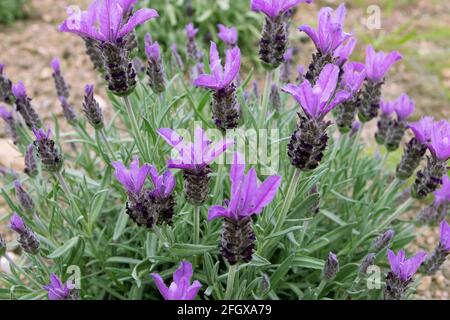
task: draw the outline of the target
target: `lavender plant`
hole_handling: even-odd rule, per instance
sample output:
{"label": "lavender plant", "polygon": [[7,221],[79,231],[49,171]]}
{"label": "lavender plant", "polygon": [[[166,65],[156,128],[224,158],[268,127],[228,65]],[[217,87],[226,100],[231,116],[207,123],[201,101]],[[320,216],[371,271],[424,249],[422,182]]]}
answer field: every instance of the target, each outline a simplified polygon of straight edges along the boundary
{"label": "lavender plant", "polygon": [[[303,27],[314,41],[318,50],[307,74],[301,69],[298,84],[280,85],[280,69],[287,46],[289,9],[304,1],[252,1],[251,9],[264,12],[267,17],[261,41],[261,57],[270,67],[264,82],[251,73],[237,81],[241,60],[240,50],[235,41],[238,37],[230,23],[218,30],[227,47],[224,67],[220,62],[218,46],[212,41],[209,63],[204,72],[194,24],[187,28],[190,58],[185,59],[176,47],[149,38],[139,48],[148,54],[148,74],[141,79],[136,76],[132,62],[136,48],[135,27],[158,15],[154,9],[134,7],[135,0],[95,0],[79,17],[73,11],[59,29],[81,36],[89,47],[89,56],[105,74],[105,88],[100,86],[95,90],[108,96],[107,112],[100,108],[92,85],[86,85],[83,101],[68,101],[63,90],[71,84],[57,85],[63,108],[74,112],[64,112],[65,120],[53,119],[43,112],[36,113],[21,82],[12,87],[17,114],[5,106],[1,114],[9,129],[14,124],[17,136],[15,148],[24,156],[25,173],[21,174],[2,169],[1,196],[5,199],[7,213],[0,221],[9,221],[15,236],[6,247],[1,240],[0,253],[7,259],[11,272],[0,272],[0,298],[65,300],[74,299],[156,299],[176,300],[267,299],[406,299],[413,290],[413,277],[426,258],[426,252],[407,259],[403,248],[415,238],[415,223],[405,215],[415,200],[411,197],[399,205],[400,191],[419,166],[426,152],[430,151],[428,165],[419,171],[411,193],[421,199],[443,185],[435,194],[440,205],[447,203],[448,179],[445,174],[450,150],[448,122],[425,118],[418,123],[406,123],[411,110],[397,110],[402,132],[393,136],[398,144],[408,126],[414,133],[396,172],[367,152],[361,134],[364,129],[355,118],[356,113],[364,122],[378,114],[381,85],[390,66],[399,59],[399,54],[377,55],[369,48],[365,66],[349,59],[357,40],[343,31],[344,7],[321,9],[317,35],[310,27]],[[438,269],[448,254],[448,226],[443,224],[441,243],[425,262],[423,272],[431,273]],[[379,268],[382,286],[373,289],[365,284],[372,267]],[[185,66],[195,67],[197,74],[193,78]],[[12,259],[5,251],[17,252],[18,259]],[[328,115],[334,108],[336,112],[336,122]],[[214,92],[206,92],[194,86],[204,87]],[[389,129],[383,141],[390,140]],[[150,27],[158,28],[157,20]]]}

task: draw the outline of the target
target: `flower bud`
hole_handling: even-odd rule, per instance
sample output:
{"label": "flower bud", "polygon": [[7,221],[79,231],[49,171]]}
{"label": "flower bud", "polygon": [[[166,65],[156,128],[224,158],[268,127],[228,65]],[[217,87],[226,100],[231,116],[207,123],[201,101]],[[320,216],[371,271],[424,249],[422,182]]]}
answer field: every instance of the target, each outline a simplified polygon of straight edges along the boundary
{"label": "flower bud", "polygon": [[337,257],[335,253],[330,252],[328,256],[328,258],[325,264],[323,272],[324,278],[328,281],[330,281],[334,280],[336,276],[339,271],[339,262]]}

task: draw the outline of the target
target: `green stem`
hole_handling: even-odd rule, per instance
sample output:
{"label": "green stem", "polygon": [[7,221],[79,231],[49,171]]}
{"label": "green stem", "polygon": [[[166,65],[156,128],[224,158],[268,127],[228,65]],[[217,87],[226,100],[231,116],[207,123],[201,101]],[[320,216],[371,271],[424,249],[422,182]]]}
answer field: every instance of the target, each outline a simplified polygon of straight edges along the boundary
{"label": "green stem", "polygon": [[229,268],[228,276],[227,281],[227,286],[225,296],[225,300],[231,300],[234,288],[234,284],[236,276],[238,269],[237,270],[237,265],[231,265]]}
{"label": "green stem", "polygon": [[262,107],[259,122],[259,128],[263,128],[264,126],[264,122],[267,116],[268,110],[268,102],[270,94],[270,92],[272,84],[274,71],[273,70],[266,72],[266,76],[264,92],[262,99]]}
{"label": "green stem", "polygon": [[18,265],[10,258],[8,254],[5,254],[4,256],[9,263],[9,264],[13,266],[28,279],[28,280],[34,284],[40,289],[42,288],[42,285],[33,278],[27,273],[23,270],[23,268]]}
{"label": "green stem", "polygon": [[82,216],[81,210],[79,208],[73,197],[73,195],[64,177],[61,173],[61,171],[55,173],[55,175],[61,186],[65,194],[68,199],[71,206],[73,210],[75,210],[78,215],[74,221],[72,221],[72,224],[76,225],[76,222],[80,216]]}
{"label": "green stem", "polygon": [[134,137],[136,140],[137,145],[140,153],[146,162],[149,162],[147,158],[147,154],[144,147],[145,145],[140,134],[139,130],[139,126],[133,108],[132,108],[130,100],[128,96],[127,96],[123,98],[124,100],[128,116],[130,120]]}
{"label": "green stem", "polygon": [[200,242],[200,206],[195,206],[194,209],[194,215],[193,219],[194,219],[193,223],[194,229],[194,238],[193,240],[194,244],[199,244]]}
{"label": "green stem", "polygon": [[105,131],[104,127],[103,129],[99,130],[100,135],[104,141],[105,143],[105,145],[108,151],[111,155],[111,158],[115,161],[118,159],[116,158],[113,150],[109,142],[109,140],[105,132]]}
{"label": "green stem", "polygon": [[316,290],[314,294],[314,300],[318,300],[319,297],[321,293],[325,287],[327,283],[327,282],[324,278],[320,283]]}
{"label": "green stem", "polygon": [[274,232],[279,232],[282,228],[286,219],[287,215],[292,203],[294,193],[299,182],[301,174],[301,170],[295,169],[295,172],[290,182],[282,208],[281,213],[278,217],[276,223]]}

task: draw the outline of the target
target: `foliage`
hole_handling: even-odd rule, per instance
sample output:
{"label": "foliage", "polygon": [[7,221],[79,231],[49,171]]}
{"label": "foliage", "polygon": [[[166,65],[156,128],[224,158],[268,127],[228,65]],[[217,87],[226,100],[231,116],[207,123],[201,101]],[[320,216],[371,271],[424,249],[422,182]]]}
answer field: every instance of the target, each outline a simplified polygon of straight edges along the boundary
{"label": "foliage", "polygon": [[17,20],[22,19],[26,16],[26,14],[23,9],[26,4],[29,0],[2,0],[0,3],[0,24],[10,24]]}

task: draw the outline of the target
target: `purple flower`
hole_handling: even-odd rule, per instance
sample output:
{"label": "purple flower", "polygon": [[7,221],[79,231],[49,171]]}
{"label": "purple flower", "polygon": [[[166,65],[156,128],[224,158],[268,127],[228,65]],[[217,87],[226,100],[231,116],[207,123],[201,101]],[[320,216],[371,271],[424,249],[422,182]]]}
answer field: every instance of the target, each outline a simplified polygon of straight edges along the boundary
{"label": "purple flower", "polygon": [[140,157],[136,156],[130,165],[130,169],[127,169],[122,162],[117,161],[112,163],[112,165],[115,169],[115,176],[118,181],[126,188],[129,193],[135,194],[139,194],[142,189],[148,174],[151,170],[151,166],[145,163],[141,168],[139,162],[139,158]]}
{"label": "purple flower", "polygon": [[[299,30],[304,32],[311,38],[319,52],[325,55],[334,53],[335,50],[351,37],[351,34],[343,31],[346,12],[345,4],[343,2],[334,12],[332,8],[326,7],[321,9],[319,13],[317,31],[307,25],[303,25],[299,27]],[[350,48],[346,48],[338,54],[343,54]]]}
{"label": "purple flower", "polygon": [[0,118],[1,118],[5,121],[6,121],[10,120],[13,116],[13,114],[4,106],[0,106]]}
{"label": "purple flower", "polygon": [[160,176],[156,168],[152,166],[150,166],[149,174],[151,179],[154,186],[153,195],[159,198],[166,198],[172,194],[175,187],[175,179],[173,175],[170,171],[166,171],[163,175]]}
{"label": "purple flower", "polygon": [[152,274],[152,277],[155,282],[158,289],[165,300],[194,300],[197,295],[199,290],[202,286],[200,282],[196,280],[191,285],[191,279],[193,275],[192,264],[186,261],[183,261],[173,275],[173,281],[169,287],[166,286],[162,278],[159,274],[155,273]]}
{"label": "purple flower", "polygon": [[189,23],[185,28],[185,32],[188,39],[192,39],[191,40],[195,38],[199,30],[197,29],[199,28],[195,28],[193,23]]}
{"label": "purple flower", "polygon": [[382,81],[388,71],[393,64],[402,59],[402,57],[400,53],[396,51],[390,52],[392,53],[387,54],[381,51],[376,53],[371,45],[368,45],[366,52],[366,62],[367,78],[372,81],[377,82]]}
{"label": "purple flower", "polygon": [[297,5],[301,3],[311,3],[313,0],[252,0],[251,5],[251,10],[258,12],[263,12],[267,16],[272,19],[274,19]]}
{"label": "purple flower", "polygon": [[130,11],[137,0],[94,0],[90,5],[87,11],[78,12],[69,7],[68,12],[68,17],[58,29],[62,32],[70,32],[86,38],[88,38],[102,42],[118,43],[138,26],[153,18],[159,17],[157,11],[153,9],[145,8],[138,10],[130,16]]}
{"label": "purple flower", "polygon": [[443,120],[434,124],[431,131],[430,140],[431,140],[428,145],[429,148],[434,157],[442,161],[447,161],[450,157],[450,124],[445,120]]}
{"label": "purple flower", "polygon": [[174,159],[170,159],[167,167],[185,170],[194,170],[203,168],[211,163],[224,152],[225,152],[227,148],[233,145],[234,141],[228,139],[220,141],[214,146],[211,145],[212,143],[207,137],[205,132],[200,128],[195,128],[194,143],[185,143],[182,137],[172,130],[167,128],[160,128],[158,131],[159,135],[170,145],[176,150],[178,151],[179,157]]}
{"label": "purple flower", "polygon": [[41,141],[48,140],[51,138],[52,134],[52,130],[49,128],[46,133],[45,128],[40,128],[38,129],[34,128],[32,129],[37,141]]}
{"label": "purple flower", "polygon": [[226,45],[232,47],[236,46],[238,39],[238,33],[236,27],[227,27],[222,24],[218,24],[219,31],[218,35],[219,39],[223,41]]}
{"label": "purple flower", "polygon": [[16,98],[17,99],[23,99],[27,97],[27,95],[25,87],[22,81],[19,81],[18,83],[12,86],[12,90],[13,94]]}
{"label": "purple flower", "polygon": [[409,98],[407,94],[403,94],[394,102],[395,104],[395,111],[400,121],[401,120],[406,120],[409,116],[413,114],[415,109],[415,105],[414,101]]}
{"label": "purple flower", "polygon": [[13,214],[10,221],[10,228],[19,234],[25,232],[27,228],[24,221],[23,220],[17,213],[13,213]]}
{"label": "purple flower", "polygon": [[431,133],[434,125],[434,121],[433,117],[427,116],[429,117],[423,117],[420,121],[413,123],[409,124],[409,127],[413,132],[417,140],[422,144],[427,144],[429,141],[431,137]]}
{"label": "purple flower", "polygon": [[289,62],[292,61],[294,54],[294,49],[292,48],[288,48],[283,56],[285,62]]}
{"label": "purple flower", "polygon": [[151,36],[148,32],[145,36],[145,49],[147,57],[152,60],[157,61],[160,59],[160,47],[158,43],[159,42],[153,42]]}
{"label": "purple flower", "polygon": [[1,64],[0,62],[0,75],[3,74],[4,68],[4,64]]}
{"label": "purple flower", "polygon": [[58,58],[54,58],[53,60],[52,58],[51,64],[50,64],[55,73],[59,73],[60,71],[60,62]]}
{"label": "purple flower", "polygon": [[227,207],[217,206],[213,206],[209,209],[208,216],[208,220],[212,220],[221,217],[232,219],[237,221],[243,218],[261,213],[264,208],[271,203],[275,196],[281,183],[281,176],[275,175],[268,177],[264,182],[260,183],[257,177],[256,171],[253,167],[245,175],[245,163],[242,157],[239,153],[235,153],[233,162],[230,173],[231,189],[231,198],[227,203]]}
{"label": "purple flower", "polygon": [[444,250],[450,251],[450,227],[446,220],[444,220],[441,222],[440,229],[440,244],[446,249]]}
{"label": "purple flower", "polygon": [[334,58],[336,59],[336,63],[337,65],[342,66],[346,63],[353,52],[358,41],[354,38],[350,38],[349,40],[338,47],[334,52]]}
{"label": "purple flower", "polygon": [[394,113],[395,109],[395,105],[394,102],[390,101],[391,102],[387,102],[383,100],[381,100],[380,103],[380,108],[383,114],[387,115],[385,116],[390,116]]}
{"label": "purple flower", "polygon": [[343,68],[344,72],[342,80],[342,85],[343,89],[349,92],[352,96],[356,94],[360,89],[364,81],[366,76],[366,72],[364,64],[356,62],[351,62],[345,64]]}
{"label": "purple flower", "polygon": [[56,274],[52,273],[51,272],[50,279],[50,284],[47,285],[42,288],[47,291],[48,291],[48,299],[51,300],[65,300],[69,297],[70,293],[71,290],[69,288],[67,284],[63,284],[61,280]]}
{"label": "purple flower", "polygon": [[348,99],[351,95],[347,92],[342,90],[335,93],[339,74],[339,68],[331,63],[325,66],[320,75],[314,88],[308,80],[306,80],[299,86],[292,84],[285,86],[282,90],[287,93],[291,94],[298,102],[309,118],[320,118],[324,116],[336,106]]}
{"label": "purple flower", "polygon": [[442,179],[442,184],[441,188],[434,192],[435,198],[434,205],[437,209],[441,204],[449,203],[450,201],[450,179],[447,174]]}
{"label": "purple flower", "polygon": [[406,258],[404,250],[400,250],[396,256],[394,252],[388,249],[387,254],[388,252],[388,258],[391,268],[392,273],[396,276],[403,281],[409,281],[414,275],[424,261],[427,254],[424,252],[419,252],[414,256],[410,258]]}
{"label": "purple flower", "polygon": [[226,51],[225,69],[222,65],[217,48],[217,44],[211,41],[210,56],[210,66],[212,75],[202,74],[194,81],[194,85],[207,88],[213,90],[217,91],[223,89],[227,87],[231,84],[238,74],[240,69],[241,64],[241,60],[240,49],[237,47]]}

